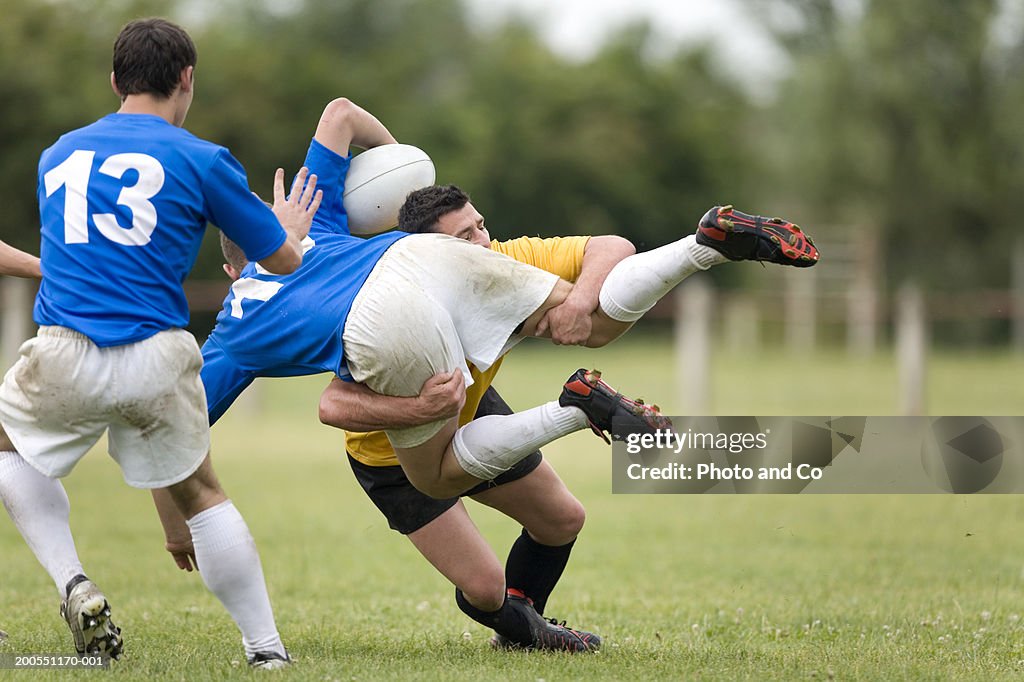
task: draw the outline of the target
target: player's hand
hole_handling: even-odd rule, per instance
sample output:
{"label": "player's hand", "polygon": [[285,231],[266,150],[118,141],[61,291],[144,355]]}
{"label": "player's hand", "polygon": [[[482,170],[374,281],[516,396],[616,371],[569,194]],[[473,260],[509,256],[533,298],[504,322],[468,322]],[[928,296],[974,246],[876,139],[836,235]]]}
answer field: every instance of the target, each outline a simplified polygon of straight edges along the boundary
{"label": "player's hand", "polygon": [[177,541],[173,542],[169,540],[165,543],[165,548],[171,555],[179,569],[189,572],[199,569],[196,561],[195,552],[191,538],[186,541]]}
{"label": "player's hand", "polygon": [[288,233],[301,240],[308,234],[312,220],[322,201],[322,190],[316,190],[317,178],[316,174],[310,175],[307,167],[302,167],[294,179],[290,193],[286,198],[284,188],[284,169],[278,168],[275,174],[273,212]]}
{"label": "player's hand", "polygon": [[549,336],[556,345],[583,345],[589,339],[592,329],[592,316],[593,310],[588,306],[579,304],[568,297],[563,303],[548,310],[537,325],[536,336]]}
{"label": "player's hand", "polygon": [[457,369],[451,372],[445,372],[434,375],[425,382],[417,398],[417,415],[426,423],[442,419],[447,419],[458,415],[465,403],[465,379],[462,371]]}

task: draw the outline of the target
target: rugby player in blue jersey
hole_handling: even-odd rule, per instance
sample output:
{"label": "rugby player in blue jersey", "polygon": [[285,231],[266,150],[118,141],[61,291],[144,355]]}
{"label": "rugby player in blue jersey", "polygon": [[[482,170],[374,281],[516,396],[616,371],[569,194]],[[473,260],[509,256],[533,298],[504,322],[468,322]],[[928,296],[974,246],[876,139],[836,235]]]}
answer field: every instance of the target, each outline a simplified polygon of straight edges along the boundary
{"label": "rugby player in blue jersey", "polygon": [[289,273],[302,263],[301,245],[320,200],[313,177],[303,168],[286,200],[281,169],[277,172],[272,210],[250,192],[244,170],[226,149],[193,136],[181,128],[193,99],[196,52],[190,36],[181,28],[162,19],[144,19],[125,25],[114,45],[111,85],[122,102],[119,111],[63,136],[40,156],[38,183],[41,224],[42,281],[33,312],[40,331],[21,348],[21,357],[0,386],[0,496],[17,528],[54,581],[63,599],[61,610],[73,634],[77,652],[118,657],[122,647],[119,629],[112,623],[106,596],[84,575],[68,525],[69,503],[60,481],[105,432],[109,432],[109,449],[130,486],[160,490],[188,521],[202,577],[239,626],[248,659],[257,667],[279,667],[289,661],[275,624],[256,547],[244,521],[220,487],[209,461],[209,428],[199,370],[203,359],[193,337],[183,329],[189,318],[182,282],[193,264],[208,222],[216,225],[267,271]]}

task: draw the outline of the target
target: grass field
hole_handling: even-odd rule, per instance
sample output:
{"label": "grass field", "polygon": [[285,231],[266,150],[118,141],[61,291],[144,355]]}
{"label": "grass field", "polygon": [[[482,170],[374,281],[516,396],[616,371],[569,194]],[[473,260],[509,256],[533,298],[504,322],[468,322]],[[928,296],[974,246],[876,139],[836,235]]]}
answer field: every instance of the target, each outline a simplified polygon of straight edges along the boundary
{"label": "grass field", "polygon": [[[281,633],[298,662],[281,677],[295,680],[887,679],[1006,679],[1024,677],[1024,500],[1008,496],[612,496],[610,451],[589,434],[577,434],[544,450],[589,512],[588,522],[548,612],[603,635],[606,646],[595,657],[493,652],[487,645],[489,633],[456,610],[450,585],[421,560],[407,541],[393,533],[357,487],[341,457],[340,438],[315,420],[316,397],[326,378],[264,382],[258,398],[237,406],[214,430],[215,461],[223,483],[246,517],[261,550]],[[125,657],[109,674],[124,679],[218,680],[247,678],[237,630],[195,574],[180,573],[162,549],[162,536],[147,494],[119,484],[116,467],[96,451],[65,481],[73,503],[72,522],[86,568],[110,596],[127,641]],[[751,356],[715,359],[714,411],[737,414],[893,414],[896,404],[895,367],[884,358],[860,362],[825,353],[804,360],[795,379],[782,363],[766,364]],[[598,352],[527,347],[512,354],[496,384],[514,407],[523,408],[547,398],[577,365],[601,366],[614,386],[658,400],[671,412],[675,380],[666,343],[655,338],[637,338]],[[10,633],[0,652],[68,653],[69,639],[51,583],[5,518],[0,521],[0,629]],[[937,414],[1024,414],[1024,361],[1007,356],[937,354],[930,359],[929,410]],[[501,557],[519,532],[513,522],[471,504],[471,512]],[[0,679],[65,679],[67,671],[0,671]]]}

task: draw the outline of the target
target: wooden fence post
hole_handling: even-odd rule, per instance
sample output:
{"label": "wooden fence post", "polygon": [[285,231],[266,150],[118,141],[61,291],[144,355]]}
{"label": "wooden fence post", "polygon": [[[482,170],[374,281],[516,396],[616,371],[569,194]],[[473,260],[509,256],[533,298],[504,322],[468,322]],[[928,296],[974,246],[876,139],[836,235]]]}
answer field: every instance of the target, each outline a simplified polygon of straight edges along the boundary
{"label": "wooden fence post", "polygon": [[925,303],[921,290],[917,286],[908,284],[902,287],[898,296],[896,310],[896,328],[897,358],[899,378],[899,412],[904,415],[925,415],[926,364],[928,339]]}
{"label": "wooden fence post", "polygon": [[760,312],[756,301],[749,295],[742,298],[733,296],[722,308],[723,312],[723,332],[725,339],[725,344],[729,351],[738,353],[747,350],[760,347]]}
{"label": "wooden fence post", "polygon": [[861,231],[858,247],[854,252],[853,272],[847,295],[847,348],[850,353],[863,357],[873,354],[876,350],[878,334],[878,236],[871,230],[865,229]]}
{"label": "wooden fence post", "polygon": [[816,342],[817,312],[817,273],[815,268],[788,268],[785,273],[785,301],[784,306],[785,324],[784,336],[787,350],[800,353],[813,350]]}
{"label": "wooden fence post", "polygon": [[0,305],[2,305],[2,319],[0,333],[0,354],[2,354],[3,372],[10,368],[18,358],[18,351],[23,342],[33,335],[32,310],[34,286],[30,280],[16,277],[5,276],[0,278]]}
{"label": "wooden fence post", "polygon": [[675,347],[679,403],[684,414],[698,415],[709,414],[710,407],[711,318],[713,293],[711,286],[702,278],[692,278],[677,289],[676,298],[677,311],[675,318]]}

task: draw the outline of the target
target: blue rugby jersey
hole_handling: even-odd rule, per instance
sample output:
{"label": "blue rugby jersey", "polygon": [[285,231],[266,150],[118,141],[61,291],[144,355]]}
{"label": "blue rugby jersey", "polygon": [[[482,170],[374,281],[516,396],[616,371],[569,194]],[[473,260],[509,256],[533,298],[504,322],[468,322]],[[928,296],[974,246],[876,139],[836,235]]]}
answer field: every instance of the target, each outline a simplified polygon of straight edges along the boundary
{"label": "blue rugby jersey", "polygon": [[403,233],[387,233],[367,240],[314,227],[303,244],[306,249],[301,268],[287,276],[274,275],[250,263],[232,287],[213,331],[202,348],[204,361],[201,375],[206,391],[211,423],[215,422],[256,376],[286,377],[331,372],[347,378],[342,338],[344,327],[352,302],[381,256],[397,240],[407,235]]}
{"label": "blue rugby jersey", "polygon": [[213,223],[241,247],[252,262],[271,256],[287,238],[272,211],[250,192],[245,172],[228,150],[201,139],[155,115],[113,113],[88,126],[65,134],[40,156],[38,187],[41,223],[41,259],[43,278],[34,308],[34,319],[40,325],[62,325],[84,334],[100,346],[114,346],[142,340],[166,329],[185,326],[190,316],[181,284],[193,266],[207,223]]}
{"label": "blue rugby jersey", "polygon": [[304,164],[318,177],[318,186],[325,194],[305,243],[303,262],[298,271],[286,276],[274,275],[250,262],[232,286],[213,331],[202,348],[204,363],[201,375],[206,392],[211,424],[215,423],[254,378],[296,376],[330,372],[347,378],[342,340],[345,322],[355,296],[384,252],[407,233],[393,232],[366,239],[349,235],[342,199],[350,157],[341,157],[313,139]]}

